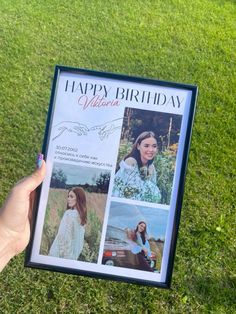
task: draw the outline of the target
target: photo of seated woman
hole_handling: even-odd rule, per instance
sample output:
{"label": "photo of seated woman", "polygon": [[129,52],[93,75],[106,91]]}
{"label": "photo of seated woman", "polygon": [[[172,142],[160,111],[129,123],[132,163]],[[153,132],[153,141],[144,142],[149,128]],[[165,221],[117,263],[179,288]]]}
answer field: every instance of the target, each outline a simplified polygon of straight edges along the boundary
{"label": "photo of seated woman", "polygon": [[169,204],[173,181],[175,166],[175,162],[178,146],[181,117],[177,115],[170,114],[131,108],[126,108],[124,116],[118,156],[117,165],[114,182],[112,196],[122,198],[161,204]]}
{"label": "photo of seated woman", "polygon": [[147,227],[146,222],[142,221],[140,221],[137,225],[135,229],[136,230],[127,231],[128,235],[128,237],[131,249],[131,252],[137,256],[139,268],[141,270],[147,271],[154,272],[154,269],[150,266],[152,266],[152,254],[151,250],[147,233]]}
{"label": "photo of seated woman", "polygon": [[112,267],[122,267],[151,272],[159,273],[162,266],[162,258],[169,211],[165,209],[158,208],[144,204],[137,205],[130,203],[124,203],[115,201],[111,203],[106,231],[104,248],[103,253],[102,264]]}

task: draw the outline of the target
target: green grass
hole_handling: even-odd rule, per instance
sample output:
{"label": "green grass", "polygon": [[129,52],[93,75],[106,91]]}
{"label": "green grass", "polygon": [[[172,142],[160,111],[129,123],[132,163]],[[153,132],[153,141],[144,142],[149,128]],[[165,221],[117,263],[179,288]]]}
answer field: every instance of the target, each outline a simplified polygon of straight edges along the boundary
{"label": "green grass", "polygon": [[23,267],[23,254],[13,259],[0,276],[0,313],[117,313],[121,311],[127,313],[236,313],[236,279],[235,262],[236,258],[235,169],[235,87],[236,5],[234,1],[214,0],[149,0],[91,1],[19,0],[15,1],[1,0],[0,11],[0,162],[0,202],[4,200],[7,193],[16,180],[29,173],[33,169],[36,154],[41,148],[50,94],[54,65],[58,64],[194,84],[200,88],[187,174],[180,228],[171,290],[166,290],[29,269]]}

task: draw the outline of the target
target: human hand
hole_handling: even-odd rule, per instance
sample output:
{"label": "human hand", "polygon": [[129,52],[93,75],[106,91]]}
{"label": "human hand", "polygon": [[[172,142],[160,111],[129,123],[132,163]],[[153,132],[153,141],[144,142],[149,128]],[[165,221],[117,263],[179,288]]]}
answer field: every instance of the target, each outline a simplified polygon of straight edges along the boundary
{"label": "human hand", "polygon": [[68,121],[64,121],[58,124],[53,127],[53,141],[63,133],[67,131],[67,132],[71,132],[75,133],[79,136],[83,135],[87,135],[87,133],[89,130],[87,126],[81,123]]}
{"label": "human hand", "polygon": [[0,272],[11,258],[16,255],[23,251],[27,245],[29,241],[30,235],[30,220],[32,212],[32,208],[35,195],[35,189],[40,185],[44,178],[46,173],[46,166],[43,160],[40,168],[36,170],[29,176],[25,178],[20,181],[12,188],[4,205],[0,210]]}
{"label": "human hand", "polygon": [[142,248],[143,251],[146,257],[148,254],[148,250],[146,248]]}
{"label": "human hand", "polygon": [[104,140],[106,138],[116,130],[119,129],[121,129],[122,119],[123,118],[119,118],[105,123],[101,125],[93,126],[95,127],[90,128],[91,131],[99,129],[98,133],[101,140]]}

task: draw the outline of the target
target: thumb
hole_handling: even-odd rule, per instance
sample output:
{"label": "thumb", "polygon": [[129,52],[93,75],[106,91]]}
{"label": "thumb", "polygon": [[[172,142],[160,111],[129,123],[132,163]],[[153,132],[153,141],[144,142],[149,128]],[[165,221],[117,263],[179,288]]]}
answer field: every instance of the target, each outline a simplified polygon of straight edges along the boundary
{"label": "thumb", "polygon": [[23,179],[16,184],[9,193],[8,197],[0,211],[2,221],[4,221],[6,227],[7,225],[9,229],[14,230],[16,223],[20,221],[20,225],[22,222],[22,218],[25,223],[25,217],[28,216],[29,204],[31,192],[35,190],[42,182],[46,174],[46,166],[45,161],[42,161],[41,167],[37,169],[29,176]]}
{"label": "thumb", "polygon": [[29,194],[39,186],[42,182],[46,174],[46,165],[44,160],[43,160],[40,168],[36,169],[32,174],[18,182],[15,187],[16,189],[26,193]]}

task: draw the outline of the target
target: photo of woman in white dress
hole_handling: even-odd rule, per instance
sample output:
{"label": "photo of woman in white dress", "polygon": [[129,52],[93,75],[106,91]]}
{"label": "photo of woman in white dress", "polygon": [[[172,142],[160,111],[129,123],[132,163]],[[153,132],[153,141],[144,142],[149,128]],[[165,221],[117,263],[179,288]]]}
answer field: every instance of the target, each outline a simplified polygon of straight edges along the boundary
{"label": "photo of woman in white dress", "polygon": [[85,228],[87,220],[87,216],[86,197],[83,188],[79,187],[74,187],[68,191],[67,208],[61,220],[58,230],[57,234],[53,242],[49,252],[49,256],[58,257],[67,259],[78,260],[83,248],[84,242]]}
{"label": "photo of woman in white dress", "polygon": [[113,191],[113,196],[118,197],[122,197],[131,199],[135,200],[155,202],[160,202],[161,198],[161,194],[159,189],[157,185],[156,175],[156,171],[155,167],[153,163],[158,150],[157,144],[157,140],[155,134],[151,131],[145,131],[140,134],[135,141],[132,148],[131,152],[127,154],[119,164],[119,168],[115,176]]}

